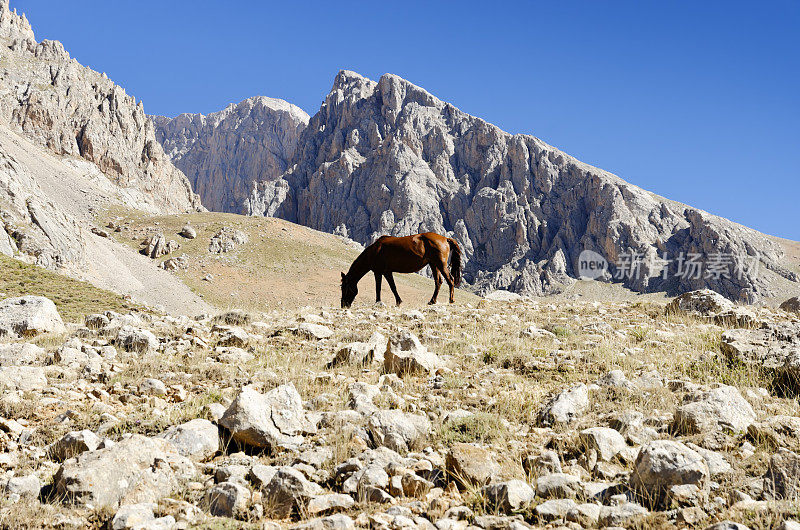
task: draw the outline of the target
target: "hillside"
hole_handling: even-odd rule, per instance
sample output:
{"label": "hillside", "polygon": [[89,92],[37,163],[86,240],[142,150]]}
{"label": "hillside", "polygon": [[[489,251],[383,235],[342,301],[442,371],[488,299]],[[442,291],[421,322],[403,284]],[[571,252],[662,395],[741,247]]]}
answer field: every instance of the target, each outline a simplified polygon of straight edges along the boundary
{"label": "hillside", "polygon": [[[208,303],[220,309],[237,308],[258,311],[306,306],[337,307],[340,299],[340,271],[346,272],[360,250],[341,238],[278,219],[253,217],[211,212],[164,216],[150,216],[136,212],[111,210],[100,224],[111,223],[118,231],[112,233],[115,239],[138,251],[144,247],[143,242],[153,233],[161,232],[167,240],[173,240],[180,244],[179,249],[154,261],[159,263],[186,255],[186,269],[178,267],[174,274]],[[413,308],[427,303],[433,290],[433,281],[416,274],[396,276],[398,288],[404,300],[404,307]],[[246,235],[247,243],[233,245],[233,250],[217,253],[209,251],[210,240],[224,228],[241,231]],[[374,278],[370,275],[361,280],[356,305],[369,306],[375,302]],[[188,222],[198,234],[193,240],[181,237],[179,233]],[[459,290],[457,300],[462,302],[478,300],[474,295]],[[384,281],[382,300],[394,305],[390,290]],[[446,303],[446,296],[440,296],[439,303]]]}

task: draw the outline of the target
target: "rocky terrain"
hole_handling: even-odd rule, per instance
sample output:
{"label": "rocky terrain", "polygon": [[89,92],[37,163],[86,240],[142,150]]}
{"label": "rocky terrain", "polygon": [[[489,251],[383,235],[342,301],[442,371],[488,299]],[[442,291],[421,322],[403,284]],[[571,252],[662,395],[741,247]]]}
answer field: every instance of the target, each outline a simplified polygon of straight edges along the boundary
{"label": "rocky terrain", "polygon": [[76,322],[64,322],[55,305],[43,296],[0,300],[0,525],[5,528],[374,528],[487,529],[540,527],[583,528],[795,528],[799,487],[800,418],[797,413],[800,330],[797,299],[778,310],[739,307],[708,290],[684,295],[667,304],[572,301],[557,305],[497,292],[475,304],[440,305],[419,310],[376,307],[348,310],[309,307],[264,313],[231,312],[191,319],[154,313],[99,311]]}
{"label": "rocky terrain", "polygon": [[197,114],[182,114],[174,118],[151,115],[157,138],[174,164],[188,177],[194,191],[198,193],[204,205],[210,210],[235,213],[243,213],[245,203],[255,182],[276,178],[286,171],[293,156],[300,134],[309,122],[309,116],[298,107],[279,99],[258,96],[230,105],[224,110],[207,115]]}
{"label": "rocky terrain", "polygon": [[[774,295],[798,280],[797,274],[786,267],[783,248],[760,233],[696,209],[666,200],[627,183],[616,176],[583,163],[529,135],[511,135],[482,120],[468,115],[396,75],[386,74],[377,83],[348,70],[340,72],[322,106],[303,133],[288,172],[279,178],[259,183],[246,205],[249,214],[276,216],[321,230],[345,235],[365,245],[381,234],[405,235],[422,231],[446,232],[460,241],[467,254],[465,279],[481,292],[499,288],[530,294],[547,294],[559,291],[579,277],[579,255],[584,250],[596,251],[610,263],[601,280],[617,279],[633,290],[679,292],[708,286],[732,299],[749,301]],[[704,263],[725,254],[727,275],[686,274],[679,259],[693,255]],[[625,267],[626,256],[640,263],[635,274]]]}
{"label": "rocky terrain", "polygon": [[69,56],[59,41],[44,40],[37,43],[32,28],[24,16],[10,10],[8,0],[0,0],[0,44],[3,50],[0,59],[0,122],[22,132],[36,144],[56,154],[82,158],[93,163],[104,174],[121,187],[139,190],[149,204],[164,211],[191,211],[200,205],[187,180],[169,161],[155,137],[153,125],[144,112],[143,105],[102,74],[81,65]]}

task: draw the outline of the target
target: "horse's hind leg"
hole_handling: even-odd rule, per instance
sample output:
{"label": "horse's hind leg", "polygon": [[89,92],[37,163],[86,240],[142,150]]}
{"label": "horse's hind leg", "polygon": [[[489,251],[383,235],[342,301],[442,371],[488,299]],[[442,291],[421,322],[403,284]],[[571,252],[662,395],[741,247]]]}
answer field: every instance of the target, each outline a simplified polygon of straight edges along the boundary
{"label": "horse's hind leg", "polygon": [[440,267],[442,275],[444,279],[448,285],[449,289],[449,303],[454,303],[454,298],[455,284],[449,271],[446,260]]}
{"label": "horse's hind leg", "polygon": [[392,272],[388,272],[384,274],[384,275],[395,297],[396,303],[399,306],[402,302],[402,301],[397,291]]}
{"label": "horse's hind leg", "polygon": [[374,273],[375,277],[376,297],[376,303],[382,302],[381,301],[381,295],[382,277],[380,273],[376,271]]}
{"label": "horse's hind leg", "polygon": [[436,303],[440,288],[442,282],[439,268],[432,262],[430,265],[433,277],[435,284],[435,288],[431,300],[429,301],[429,305],[432,305]]}

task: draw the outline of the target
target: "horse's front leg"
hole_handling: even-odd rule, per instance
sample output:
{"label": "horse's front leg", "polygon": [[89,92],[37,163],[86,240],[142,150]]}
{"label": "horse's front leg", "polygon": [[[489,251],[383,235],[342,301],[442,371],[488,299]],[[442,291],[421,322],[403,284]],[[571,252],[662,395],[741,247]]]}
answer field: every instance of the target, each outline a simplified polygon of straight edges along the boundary
{"label": "horse's front leg", "polygon": [[375,280],[376,294],[376,303],[380,303],[381,301],[382,276],[378,271],[374,271]]}
{"label": "horse's front leg", "polygon": [[392,272],[387,272],[385,275],[387,282],[389,285],[391,290],[394,295],[396,302],[398,306],[402,303],[402,301],[398,293],[394,280]]}

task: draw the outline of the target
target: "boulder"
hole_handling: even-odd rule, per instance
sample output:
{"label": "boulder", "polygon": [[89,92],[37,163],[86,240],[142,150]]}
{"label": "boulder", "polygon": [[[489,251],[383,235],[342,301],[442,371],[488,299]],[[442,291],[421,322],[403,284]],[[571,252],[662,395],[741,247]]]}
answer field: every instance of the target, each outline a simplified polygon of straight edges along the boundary
{"label": "boulder", "polygon": [[395,373],[399,375],[423,373],[432,373],[442,366],[442,362],[437,355],[427,350],[413,333],[405,331],[400,334],[391,338],[388,343],[384,356],[384,370],[388,373]]}
{"label": "boulder", "polygon": [[567,424],[573,422],[585,411],[589,408],[589,394],[587,385],[581,383],[571,388],[565,390],[552,397],[542,408],[539,413],[539,422],[545,426],[550,426],[556,424]]}
{"label": "boulder", "polygon": [[116,508],[125,503],[154,502],[178,488],[180,483],[196,474],[194,465],[165,440],[134,434],[107,448],[86,452],[64,462],[53,479],[53,490],[58,497],[69,503],[98,508],[107,507]]}
{"label": "boulder", "polygon": [[494,507],[502,512],[507,513],[520,510],[530,504],[535,498],[535,493],[532,487],[527,483],[521,480],[515,479],[510,481],[487,485],[482,489],[485,497],[490,506]]}
{"label": "boulder", "polygon": [[194,239],[197,237],[197,233],[195,229],[191,224],[188,223],[180,230],[179,235],[187,239]]}
{"label": "boulder", "polygon": [[356,526],[352,518],[343,514],[335,514],[329,516],[310,519],[293,525],[289,527],[292,530],[355,530]]}
{"label": "boulder", "polygon": [[605,427],[594,427],[580,431],[580,438],[581,442],[587,450],[596,452],[598,460],[609,461],[615,457],[620,451],[624,450],[627,446],[625,439],[619,432],[614,429]]}
{"label": "boulder", "polygon": [[466,486],[482,486],[488,484],[492,479],[500,474],[501,467],[491,452],[474,444],[462,443],[455,443],[451,447],[446,457],[446,470],[457,482]]}
{"label": "boulder", "polygon": [[534,508],[534,512],[539,519],[545,522],[548,522],[562,520],[566,518],[568,514],[578,506],[574,500],[570,499],[551,499],[539,504]]}
{"label": "boulder", "polygon": [[601,527],[619,527],[633,519],[638,517],[642,517],[648,514],[648,510],[639,504],[631,502],[626,502],[616,506],[605,506],[601,508],[598,520]]}
{"label": "boulder", "polygon": [[206,494],[205,501],[209,511],[212,515],[224,517],[233,517],[246,509],[251,497],[250,491],[244,486],[235,482],[223,482],[213,486]]}
{"label": "boulder", "polygon": [[630,477],[630,483],[633,488],[641,497],[654,506],[660,506],[665,503],[668,490],[674,485],[692,484],[703,490],[708,489],[709,469],[703,457],[699,454],[680,442],[668,440],[658,440],[649,443],[641,448],[634,464],[634,469]]}
{"label": "boulder", "polygon": [[154,510],[158,507],[155,503],[140,503],[136,504],[126,504],[118,509],[111,522],[111,526],[112,530],[130,530],[138,528],[150,528],[150,524],[155,520]]}
{"label": "boulder", "polygon": [[666,307],[666,313],[688,313],[708,317],[734,308],[734,304],[729,300],[717,292],[707,289],[703,289],[684,293],[672,300]]}
{"label": "boulder", "polygon": [[779,307],[781,309],[788,312],[792,313],[796,313],[800,314],[800,297],[795,296],[783,302]]}
{"label": "boulder", "polygon": [[338,350],[334,358],[328,365],[332,367],[344,364],[355,365],[368,365],[374,362],[384,363],[384,355],[387,345],[387,338],[378,332],[375,331],[368,342],[354,342],[347,344]]}
{"label": "boulder", "polygon": [[25,337],[31,337],[43,333],[62,333],[67,330],[54,303],[46,297],[29,295],[20,297],[8,298],[0,301],[0,336]]}
{"label": "boulder", "polygon": [[220,447],[218,427],[206,419],[194,419],[183,424],[171,427],[159,435],[159,437],[171,442],[182,455],[197,461],[206,460],[214,456]]}
{"label": "boulder", "polygon": [[536,482],[536,492],[538,496],[545,499],[554,498],[575,498],[582,491],[581,480],[577,477],[573,475],[562,473],[552,473],[538,478]]}
{"label": "boulder", "polygon": [[375,446],[385,446],[399,452],[405,452],[411,447],[418,444],[427,438],[431,431],[431,424],[427,417],[392,409],[394,410],[378,410],[370,415],[367,427]]}
{"label": "boulder", "polygon": [[305,509],[307,514],[312,517],[350,509],[355,505],[354,499],[349,495],[333,493],[314,496],[310,499]]}
{"label": "boulder", "polygon": [[96,450],[101,442],[100,438],[93,432],[89,430],[83,430],[81,431],[73,431],[66,434],[48,448],[48,456],[57,462],[61,462],[85,452]]}
{"label": "boulder", "polygon": [[0,388],[6,388],[25,392],[30,391],[43,390],[47,387],[48,383],[44,368],[35,366],[6,366],[0,368]]}
{"label": "boulder", "polygon": [[320,340],[329,338],[333,335],[333,331],[328,327],[321,324],[307,322],[303,322],[291,330],[296,334],[310,340]]}
{"label": "boulder", "polygon": [[746,401],[735,387],[722,385],[707,392],[691,394],[687,397],[688,402],[678,408],[675,414],[674,422],[677,431],[684,434],[695,434],[721,430],[738,433],[743,432],[756,420],[756,415],[750,404]]}
{"label": "boulder", "polygon": [[773,454],[770,459],[767,471],[764,477],[764,489],[765,495],[774,499],[781,499],[796,500],[800,495],[800,455],[791,451],[784,449],[779,449],[777,453]]}
{"label": "boulder", "polygon": [[317,484],[306,479],[300,471],[290,467],[280,467],[264,489],[264,494],[271,516],[278,518],[285,518],[294,513],[302,513],[312,498],[322,493],[322,488]]}
{"label": "boulder", "polygon": [[303,440],[303,433],[311,430],[304,411],[302,401],[293,384],[289,383],[273,389],[263,395],[250,386],[243,387],[218,423],[229,430],[234,440],[246,445],[271,450],[280,447],[297,447]]}
{"label": "boulder", "polygon": [[14,499],[26,498],[27,499],[34,499],[38,498],[42,486],[38,477],[33,474],[22,476],[14,476],[10,477],[4,481],[0,481],[0,491],[4,492],[9,498]]}
{"label": "boulder", "polygon": [[140,353],[147,353],[157,349],[159,345],[159,341],[152,332],[134,327],[130,325],[124,325],[118,330],[116,338],[116,344],[124,350],[129,352]]}

